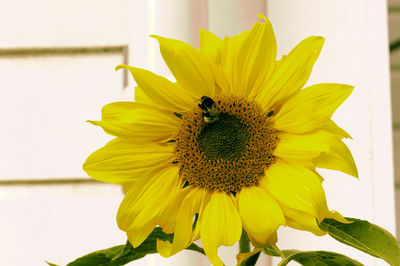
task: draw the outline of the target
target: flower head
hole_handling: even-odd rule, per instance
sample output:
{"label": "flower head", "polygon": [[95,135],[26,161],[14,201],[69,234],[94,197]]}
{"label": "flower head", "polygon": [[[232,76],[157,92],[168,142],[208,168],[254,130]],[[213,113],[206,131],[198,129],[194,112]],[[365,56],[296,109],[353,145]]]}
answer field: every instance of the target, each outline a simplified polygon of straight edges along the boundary
{"label": "flower head", "polygon": [[232,245],[239,240],[243,227],[255,247],[267,246],[277,241],[276,230],[282,225],[323,235],[317,223],[328,217],[346,221],[340,214],[328,209],[320,175],[316,172],[315,168],[335,169],[357,177],[357,171],[351,153],[341,139],[351,137],[331,120],[332,114],[354,89],[350,86],[341,84],[317,84],[303,89],[324,42],[323,37],[313,36],[302,41],[287,55],[276,61],[276,41],[270,22],[264,17],[265,22],[257,22],[251,30],[222,40],[206,30],[200,30],[200,48],[196,49],[181,41],[155,36],[159,43],[162,56],[175,78],[174,82],[145,70],[125,65],[116,67],[130,70],[138,86],[135,92],[136,102],[115,102],[103,107],[101,121],[91,121],[116,138],[88,157],[83,169],[94,179],[112,183],[129,185],[129,189],[118,211],[117,220],[119,228],[125,231],[133,247],[140,245],[157,225],[167,233],[174,233],[173,242],[157,241],[158,251],[163,256],[170,256],[185,248],[193,241],[200,238],[209,260],[216,265],[223,265],[216,252],[220,245]]}

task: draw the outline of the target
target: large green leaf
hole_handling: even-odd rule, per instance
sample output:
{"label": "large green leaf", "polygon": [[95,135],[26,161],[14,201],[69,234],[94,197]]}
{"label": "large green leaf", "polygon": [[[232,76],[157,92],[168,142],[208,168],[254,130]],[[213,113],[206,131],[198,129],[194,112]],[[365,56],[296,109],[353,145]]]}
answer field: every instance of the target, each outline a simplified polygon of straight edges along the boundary
{"label": "large green leaf", "polygon": [[400,247],[398,241],[389,232],[382,228],[367,221],[351,218],[345,218],[353,222],[348,224],[341,223],[333,219],[324,219],[320,224],[320,228],[324,231],[328,232],[328,234],[337,240],[347,245],[351,246],[371,255],[383,259],[391,265],[400,265]]}
{"label": "large green leaf", "polygon": [[[153,231],[145,241],[141,245],[134,249],[128,241],[125,245],[121,245],[102,250],[96,251],[79,258],[72,262],[66,265],[69,266],[87,266],[91,265],[102,266],[118,266],[127,264],[129,262],[142,258],[148,254],[157,253],[157,249],[156,245],[157,239],[172,241],[173,237],[173,234],[165,234],[162,229],[157,227]],[[204,250],[193,243],[186,249],[197,251],[204,254]]]}
{"label": "large green leaf", "polygon": [[[350,258],[344,255],[333,252],[321,251],[309,251],[287,250],[281,250],[285,257],[279,264],[279,266],[283,266],[288,264],[292,260],[293,260],[305,266],[316,266],[314,265],[323,266],[362,266],[362,264],[357,261]],[[264,253],[273,256],[279,256],[278,251],[273,247],[271,246],[263,249]]]}
{"label": "large green leaf", "polygon": [[348,257],[344,255],[332,252],[322,251],[311,251],[305,252],[290,250],[294,252],[283,260],[278,264],[281,266],[287,265],[291,260],[293,260],[299,263],[304,266],[312,266],[316,265],[321,266],[362,266],[361,263]]}

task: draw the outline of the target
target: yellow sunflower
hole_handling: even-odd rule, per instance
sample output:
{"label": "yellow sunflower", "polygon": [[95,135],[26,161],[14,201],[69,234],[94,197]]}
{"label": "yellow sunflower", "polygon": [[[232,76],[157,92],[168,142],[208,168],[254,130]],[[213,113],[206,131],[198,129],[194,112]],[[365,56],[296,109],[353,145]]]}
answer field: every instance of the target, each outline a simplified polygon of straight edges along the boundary
{"label": "yellow sunflower", "polygon": [[87,174],[97,180],[130,186],[117,213],[117,222],[120,229],[126,232],[133,247],[140,245],[157,225],[166,233],[174,233],[173,243],[159,240],[156,247],[162,256],[168,257],[182,250],[195,240],[200,238],[207,256],[214,265],[223,265],[216,251],[220,245],[232,245],[240,239],[243,227],[255,247],[263,247],[277,242],[276,231],[282,225],[323,235],[317,223],[328,217],[346,222],[341,215],[328,209],[320,175],[316,172],[315,168],[335,169],[357,177],[357,170],[350,152],[341,139],[351,137],[331,120],[332,114],[353,90],[352,86],[331,83],[317,84],[303,89],[324,42],[323,37],[311,36],[300,43],[287,55],[276,61],[276,40],[268,18],[261,16],[266,22],[257,22],[249,31],[221,40],[209,31],[200,30],[200,48],[196,49],[185,42],[157,36],[162,56],[177,81],[172,82],[149,71],[125,65],[117,66],[130,71],[138,85],[135,92],[136,102],[114,102],[103,107],[101,121],[89,121],[117,138],[89,156],[84,165]]}

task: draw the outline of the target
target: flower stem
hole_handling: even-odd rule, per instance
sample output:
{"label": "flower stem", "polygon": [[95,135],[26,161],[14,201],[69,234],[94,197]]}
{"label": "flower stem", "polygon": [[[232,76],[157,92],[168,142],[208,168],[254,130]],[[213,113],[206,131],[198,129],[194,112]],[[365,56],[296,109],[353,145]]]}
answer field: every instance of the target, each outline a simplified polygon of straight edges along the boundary
{"label": "flower stem", "polygon": [[[245,230],[243,228],[242,230],[242,234],[239,243],[239,249],[240,253],[246,253],[250,252],[250,242],[247,234]],[[259,258],[260,252],[258,252],[254,254],[241,263],[241,266],[254,266]]]}
{"label": "flower stem", "polygon": [[239,252],[242,253],[250,252],[250,244],[248,236],[245,230],[243,228],[242,230],[242,234],[239,243]]}
{"label": "flower stem", "polygon": [[271,245],[276,252],[280,255],[283,260],[287,257],[283,254],[283,252],[275,245],[277,244],[272,244],[274,245]]}

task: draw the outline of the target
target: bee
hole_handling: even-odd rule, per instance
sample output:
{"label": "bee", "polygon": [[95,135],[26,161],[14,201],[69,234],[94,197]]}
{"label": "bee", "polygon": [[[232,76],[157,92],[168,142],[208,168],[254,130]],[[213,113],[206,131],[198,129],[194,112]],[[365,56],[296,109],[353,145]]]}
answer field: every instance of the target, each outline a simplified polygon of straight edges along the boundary
{"label": "bee", "polygon": [[202,96],[201,99],[201,104],[198,104],[198,105],[203,111],[202,117],[206,123],[212,123],[218,120],[219,118],[219,113],[217,109],[216,105],[213,99],[207,96]]}

